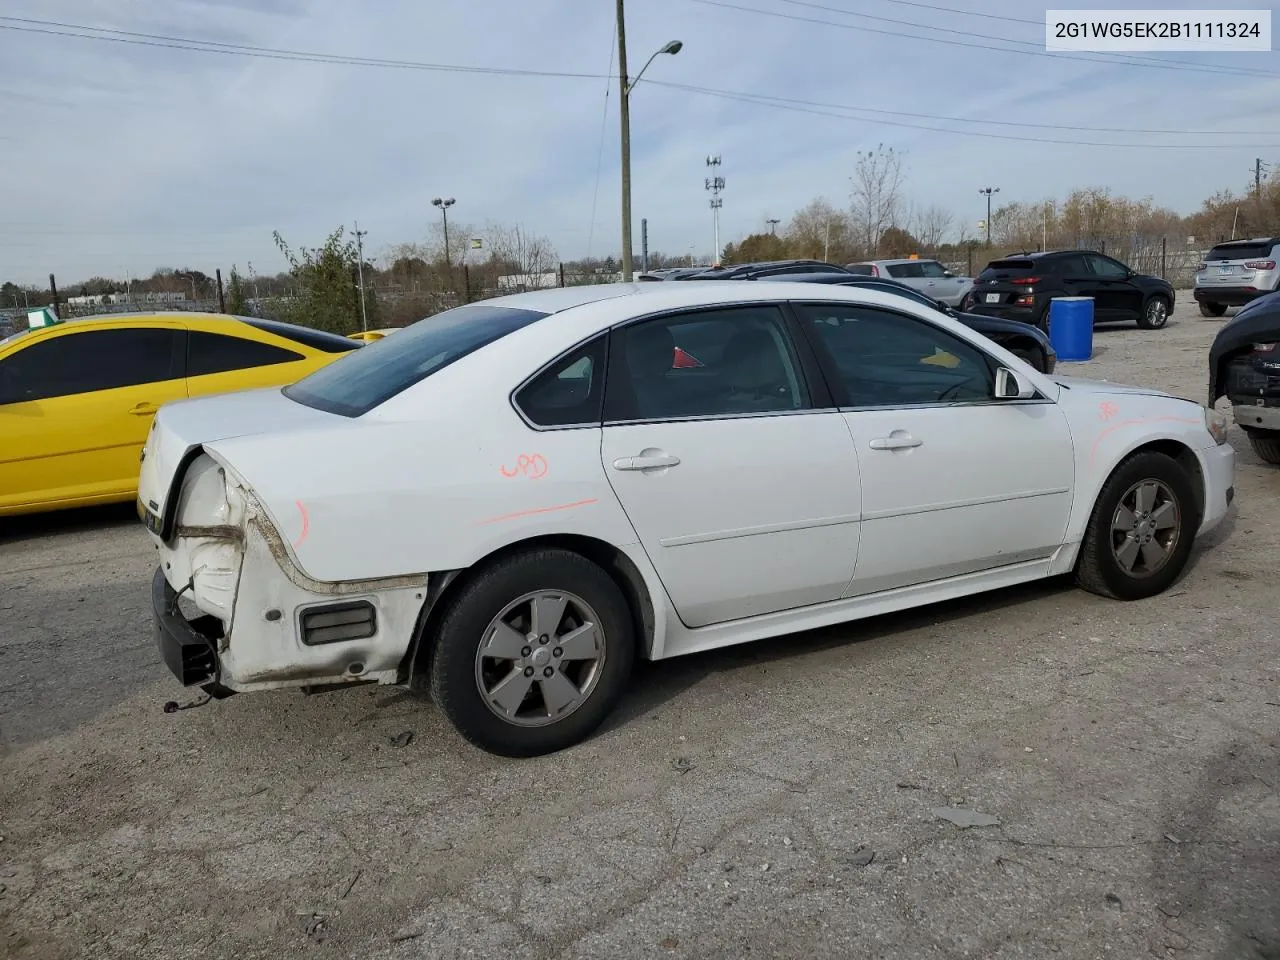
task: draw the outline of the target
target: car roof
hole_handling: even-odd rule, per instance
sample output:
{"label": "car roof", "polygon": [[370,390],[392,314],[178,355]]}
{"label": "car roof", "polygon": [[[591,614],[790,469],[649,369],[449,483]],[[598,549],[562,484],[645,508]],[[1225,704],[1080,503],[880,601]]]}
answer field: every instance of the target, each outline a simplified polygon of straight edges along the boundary
{"label": "car roof", "polygon": [[630,283],[608,283],[561,287],[530,291],[477,301],[476,305],[503,307],[551,314],[598,301],[645,292],[654,288],[666,288],[666,284],[634,281]]}
{"label": "car roof", "polygon": [[1222,241],[1213,245],[1214,248],[1218,248],[1238,246],[1248,246],[1262,244],[1275,244],[1280,243],[1280,238],[1274,237],[1258,237],[1254,238],[1240,238],[1227,241]]}
{"label": "car roof", "polygon": [[930,257],[917,257],[913,258],[903,258],[870,260],[858,261],[855,265],[893,265],[917,262],[939,262],[936,258]]}

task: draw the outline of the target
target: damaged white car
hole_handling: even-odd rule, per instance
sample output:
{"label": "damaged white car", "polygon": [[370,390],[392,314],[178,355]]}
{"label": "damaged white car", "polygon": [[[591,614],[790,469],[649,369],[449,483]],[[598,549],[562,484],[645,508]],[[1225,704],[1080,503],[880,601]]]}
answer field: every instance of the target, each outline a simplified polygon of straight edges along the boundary
{"label": "damaged white car", "polygon": [[1122,599],[1150,598],[1183,571],[1195,538],[1221,522],[1233,497],[1234,458],[1221,416],[1193,402],[1148,390],[1040,374],[998,345],[944,315],[889,294],[827,285],[712,283],[608,285],[521,294],[456,308],[354,352],[289,387],[180,402],[161,408],[142,456],[139,511],[159,550],[152,600],[159,650],[178,679],[213,694],[370,683],[407,685],[430,695],[465,738],[497,754],[535,756],[586,738],[619,702],[635,658],[664,658],[814,628],[1056,575],[1072,575],[1087,590]]}

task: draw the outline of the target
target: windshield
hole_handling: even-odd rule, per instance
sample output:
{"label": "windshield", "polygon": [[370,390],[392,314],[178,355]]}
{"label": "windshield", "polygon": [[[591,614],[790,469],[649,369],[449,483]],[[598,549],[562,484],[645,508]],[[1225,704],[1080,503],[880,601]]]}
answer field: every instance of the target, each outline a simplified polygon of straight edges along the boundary
{"label": "windshield", "polygon": [[420,321],[390,337],[384,337],[346,355],[284,389],[284,394],[296,402],[343,416],[358,417],[460,358],[546,316],[545,312],[478,304],[458,307]]}

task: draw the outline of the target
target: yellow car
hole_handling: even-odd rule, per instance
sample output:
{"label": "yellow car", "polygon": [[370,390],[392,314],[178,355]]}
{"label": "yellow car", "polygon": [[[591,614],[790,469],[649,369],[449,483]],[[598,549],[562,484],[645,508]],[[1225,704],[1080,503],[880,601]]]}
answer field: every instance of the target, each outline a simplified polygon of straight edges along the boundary
{"label": "yellow car", "polygon": [[164,403],[201,395],[289,384],[363,345],[346,337],[273,321],[214,314],[176,312],[89,317],[24,331],[0,340],[0,516],[132,500],[136,495],[140,453],[156,410]]}

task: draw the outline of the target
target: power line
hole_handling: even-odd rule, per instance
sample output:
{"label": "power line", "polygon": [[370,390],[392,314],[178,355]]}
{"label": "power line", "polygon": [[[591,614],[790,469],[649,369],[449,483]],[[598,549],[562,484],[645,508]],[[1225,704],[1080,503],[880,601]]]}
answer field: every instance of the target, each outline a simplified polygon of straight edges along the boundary
{"label": "power line", "polygon": [[[982,124],[1038,129],[1073,130],[1083,132],[1189,136],[1250,135],[1253,131],[1186,131],[1101,128],[999,120],[984,120],[852,106],[678,84],[645,78],[641,82],[720,98],[878,124],[1007,141],[1107,147],[1137,147],[1191,149],[1276,149],[1276,144],[1154,144],[1110,143],[1008,135],[970,129],[952,129],[902,121],[853,116],[848,113],[874,114],[878,117],[903,117],[969,125]],[[383,68],[499,75],[583,79],[611,79],[611,75],[561,71],[542,71],[511,68],[471,66],[329,54],[208,41],[47,21],[0,16],[0,29],[127,44],[268,59]],[[713,0],[694,1],[743,11],[788,17]],[[46,24],[60,29],[48,29],[27,24]],[[848,24],[831,23],[835,26],[860,29]],[[67,30],[96,31],[92,33],[72,33]],[[864,28],[877,34],[890,32]],[[973,45],[956,41],[961,47]],[[835,109],[845,113],[825,113]],[[824,23],[800,17],[803,21]]]}
{"label": "power line", "polygon": [[[860,117],[834,111],[806,101],[755,94],[745,94],[655,80],[642,82],[730,100],[840,119],[929,131],[1007,141],[1079,146],[1146,149],[1150,150],[1169,149],[1181,150],[1192,149],[1255,149],[1254,145],[1208,143],[1182,144],[1123,143],[1020,136],[967,129],[957,129],[884,119]],[[1277,149],[1280,145],[1259,145],[1257,149]],[[863,108],[835,107],[840,110],[855,110]],[[968,123],[972,121],[955,121]]]}
{"label": "power line", "polygon": [[586,258],[590,258],[593,243],[597,209],[598,194],[602,171],[602,162],[608,115],[609,97],[612,84],[612,77],[616,47],[611,33],[610,40],[610,55],[609,66],[607,74],[597,155],[597,163],[586,252]]}
{"label": "power line", "polygon": [[[1280,74],[1264,71],[1249,71],[1245,68],[1237,68],[1202,65],[1188,66],[1155,60],[1116,60],[1063,53],[1050,53],[1036,44],[1029,44],[1036,49],[1027,50],[982,43],[925,36],[768,10],[743,6],[718,0],[691,0],[691,2],[741,12],[830,27],[959,47],[1011,53],[1026,56],[1036,56],[1115,66],[1131,66],[1187,72],[1198,72],[1222,75],[1277,78]],[[992,38],[1011,43],[1027,45],[1027,41]],[[858,15],[867,19],[886,19],[873,18],[868,15]],[[904,21],[888,21],[900,24]]]}
{"label": "power line", "polygon": [[[459,73],[585,79],[604,79],[601,75],[587,73],[491,67],[482,67],[317,53],[140,33],[104,28],[4,16],[0,16],[0,29],[22,32],[134,45],[267,59]],[[91,32],[67,32],[74,30]]]}
{"label": "power line", "polygon": [[[1146,135],[1225,136],[1250,136],[1258,134],[1259,130],[1183,130],[1140,128],[1120,128],[979,119],[888,110],[868,107],[737,92],[675,84],[662,81],[643,81],[709,94],[753,97],[801,105],[875,114],[969,124],[973,123],[1028,128],[1098,133],[1112,133]],[[958,133],[966,131],[947,131]]]}

